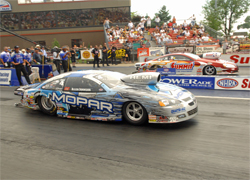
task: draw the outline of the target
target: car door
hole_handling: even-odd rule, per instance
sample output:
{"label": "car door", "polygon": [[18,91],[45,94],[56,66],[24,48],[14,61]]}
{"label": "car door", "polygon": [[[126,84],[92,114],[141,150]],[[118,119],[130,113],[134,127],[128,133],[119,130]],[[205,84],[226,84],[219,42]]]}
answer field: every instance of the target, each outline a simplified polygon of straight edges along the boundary
{"label": "car door", "polygon": [[195,62],[190,58],[186,56],[182,55],[171,55],[170,58],[170,62],[168,67],[171,68],[176,69],[176,74],[180,75],[183,74],[189,75],[190,74],[194,74],[194,70],[193,72],[195,66]]}
{"label": "car door", "polygon": [[97,93],[104,93],[107,91],[101,86],[101,82],[97,82],[97,80],[89,78],[87,78],[80,76],[82,77],[68,77],[65,82],[65,85],[63,91],[66,94],[73,96],[76,98],[72,100],[72,102],[68,101],[69,107],[70,105],[69,112],[71,114],[77,114],[90,115],[93,110],[99,110],[98,100],[96,97]]}

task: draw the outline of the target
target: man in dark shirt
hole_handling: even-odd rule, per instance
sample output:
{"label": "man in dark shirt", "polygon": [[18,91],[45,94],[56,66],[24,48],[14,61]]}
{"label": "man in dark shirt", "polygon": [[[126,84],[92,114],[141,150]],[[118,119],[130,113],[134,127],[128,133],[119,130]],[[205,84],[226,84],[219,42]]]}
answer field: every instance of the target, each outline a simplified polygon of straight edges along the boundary
{"label": "man in dark shirt", "polygon": [[107,51],[108,53],[108,48],[106,43],[105,42],[102,50],[102,52],[103,58],[102,56],[103,65],[103,67],[106,59],[107,66],[109,66],[108,61],[108,56]]}
{"label": "man in dark shirt", "polygon": [[41,55],[39,53],[39,49],[37,48],[35,48],[35,51],[33,55],[33,61],[36,65],[37,63],[41,64]]}
{"label": "man in dark shirt", "polygon": [[95,63],[97,63],[97,67],[100,68],[99,63],[99,57],[98,59],[99,53],[98,47],[96,44],[95,47],[91,52],[93,54],[94,58],[93,64],[93,68],[95,68]]}
{"label": "man in dark shirt", "polygon": [[111,52],[112,66],[113,64],[113,58],[115,61],[115,65],[117,65],[116,58],[116,52],[117,48],[113,45],[112,44]]}
{"label": "man in dark shirt", "polygon": [[71,61],[74,69],[75,68],[77,67],[75,65],[76,61],[76,53],[74,48],[73,47],[70,51],[71,55]]}
{"label": "man in dark shirt", "polygon": [[129,61],[131,64],[131,58],[130,57],[131,51],[129,47],[127,47],[126,50],[125,55],[127,63]]}

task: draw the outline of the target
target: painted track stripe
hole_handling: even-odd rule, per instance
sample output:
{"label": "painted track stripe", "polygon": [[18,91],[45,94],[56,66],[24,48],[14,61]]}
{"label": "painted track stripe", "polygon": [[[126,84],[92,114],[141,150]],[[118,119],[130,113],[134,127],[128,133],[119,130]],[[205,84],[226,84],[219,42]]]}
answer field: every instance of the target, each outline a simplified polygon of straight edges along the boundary
{"label": "painted track stripe", "polygon": [[244,98],[230,97],[225,97],[211,96],[194,96],[197,98],[203,98],[218,99],[224,99],[239,100],[250,100],[250,98]]}

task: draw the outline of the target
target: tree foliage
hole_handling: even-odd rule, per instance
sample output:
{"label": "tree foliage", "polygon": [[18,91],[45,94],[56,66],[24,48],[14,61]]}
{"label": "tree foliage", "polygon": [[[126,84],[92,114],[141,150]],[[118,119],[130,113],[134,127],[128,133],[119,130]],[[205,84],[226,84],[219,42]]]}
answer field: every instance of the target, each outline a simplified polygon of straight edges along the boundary
{"label": "tree foliage", "polygon": [[59,49],[60,48],[60,44],[59,43],[56,39],[57,38],[52,39],[54,40],[52,43],[52,47],[53,49],[56,45]]}
{"label": "tree foliage", "polygon": [[166,10],[166,6],[164,4],[161,9],[160,9],[158,13],[155,13],[155,17],[153,19],[153,23],[155,19],[158,15],[161,20],[160,26],[161,25],[165,22],[167,22],[171,19],[171,15],[169,14],[169,10]]}
{"label": "tree foliage", "polygon": [[250,4],[250,0],[217,0],[217,9],[215,3],[216,0],[207,0],[206,4],[203,7],[203,11],[205,20],[205,24],[216,30],[222,30],[222,32],[226,35],[230,35],[231,32],[233,28],[233,24],[243,15],[247,12]]}
{"label": "tree foliage", "polygon": [[237,29],[244,28],[242,29],[246,28],[250,28],[250,16],[247,16],[244,21],[246,21],[242,24],[237,26]]}
{"label": "tree foliage", "polygon": [[134,22],[139,22],[141,18],[141,17],[136,10],[135,12],[131,12],[131,21]]}

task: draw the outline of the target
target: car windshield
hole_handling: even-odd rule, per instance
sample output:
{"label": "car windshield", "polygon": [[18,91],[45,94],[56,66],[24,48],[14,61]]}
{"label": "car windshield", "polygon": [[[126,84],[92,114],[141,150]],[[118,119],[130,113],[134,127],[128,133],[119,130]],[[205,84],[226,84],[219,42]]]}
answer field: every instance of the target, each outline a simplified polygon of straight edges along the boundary
{"label": "car windshield", "polygon": [[107,85],[107,86],[111,88],[114,87],[121,82],[121,78],[127,75],[121,73],[115,72],[110,72],[101,74],[95,76],[95,78]]}
{"label": "car windshield", "polygon": [[189,53],[185,53],[186,55],[196,60],[199,59],[201,58],[197,55]]}

